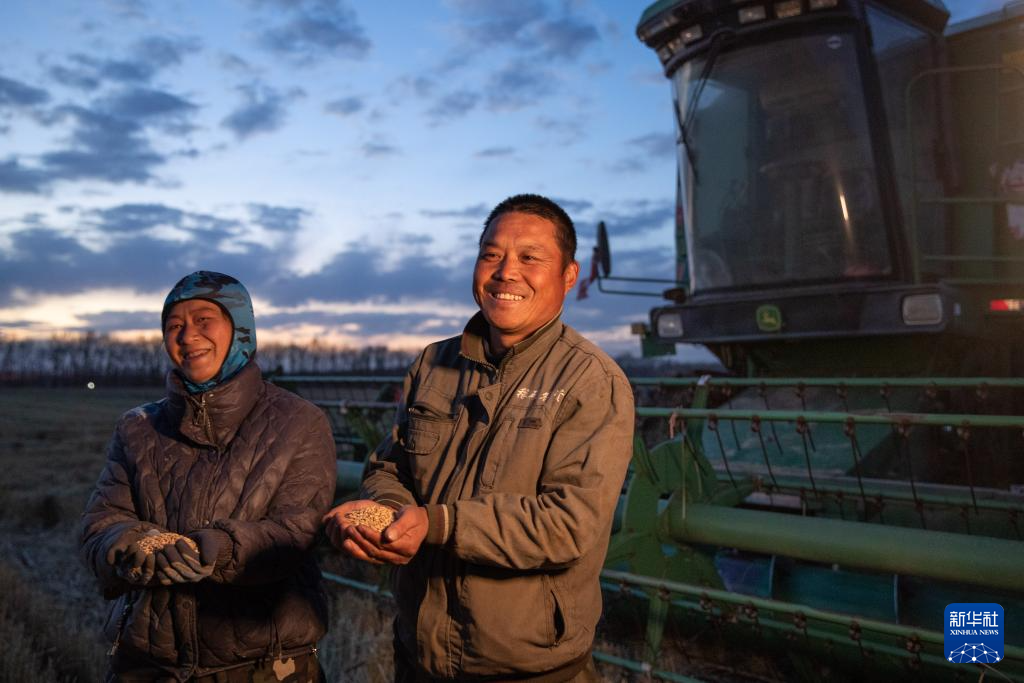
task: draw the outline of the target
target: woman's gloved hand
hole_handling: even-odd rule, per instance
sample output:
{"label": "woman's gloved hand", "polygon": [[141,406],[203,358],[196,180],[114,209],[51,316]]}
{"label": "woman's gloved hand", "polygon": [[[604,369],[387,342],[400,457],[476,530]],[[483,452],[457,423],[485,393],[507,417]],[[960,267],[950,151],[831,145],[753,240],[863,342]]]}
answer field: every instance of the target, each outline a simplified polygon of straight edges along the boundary
{"label": "woman's gloved hand", "polygon": [[187,583],[200,581],[208,577],[213,572],[214,564],[204,565],[200,559],[200,553],[191,546],[183,537],[175,543],[166,545],[154,553],[156,565],[156,572],[155,577],[158,583],[165,586],[175,583]]}
{"label": "woman's gloved hand", "polygon": [[146,551],[139,542],[144,538],[162,533],[157,529],[150,529],[144,534],[127,533],[123,535],[132,539],[128,545],[122,548],[122,538],[108,552],[107,561],[114,566],[118,575],[127,582],[137,586],[147,586],[153,580],[156,568],[154,555]]}
{"label": "woman's gloved hand", "polygon": [[116,568],[124,557],[129,546],[130,546],[141,538],[144,535],[135,531],[126,531],[113,543],[109,549],[105,558],[108,565]]}
{"label": "woman's gloved hand", "polygon": [[175,544],[165,546],[156,553],[156,580],[163,585],[169,585],[173,583],[185,583],[202,581],[211,575],[221,559],[230,555],[231,543],[230,537],[225,531],[207,528],[187,534],[198,549],[198,553],[185,539],[178,540]]}

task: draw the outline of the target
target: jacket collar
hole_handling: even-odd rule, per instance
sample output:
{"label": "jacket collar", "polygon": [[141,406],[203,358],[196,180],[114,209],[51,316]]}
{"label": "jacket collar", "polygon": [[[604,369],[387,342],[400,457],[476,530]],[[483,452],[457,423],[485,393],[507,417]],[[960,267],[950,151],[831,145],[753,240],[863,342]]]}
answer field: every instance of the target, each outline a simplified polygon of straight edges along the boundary
{"label": "jacket collar", "polygon": [[180,432],[195,443],[220,448],[226,447],[234,437],[240,425],[264,392],[261,370],[255,362],[250,362],[233,377],[209,390],[198,394],[189,394],[179,374],[174,369],[168,373],[166,382],[171,418],[176,422]]}
{"label": "jacket collar", "polygon": [[[564,326],[560,319],[561,310],[558,315],[528,337],[509,348],[499,363],[497,368],[501,376],[512,375],[546,352],[562,334]],[[485,341],[489,336],[489,325],[481,312],[477,312],[468,322],[462,334],[460,350],[460,355],[471,361],[493,368],[494,364],[487,359]]]}

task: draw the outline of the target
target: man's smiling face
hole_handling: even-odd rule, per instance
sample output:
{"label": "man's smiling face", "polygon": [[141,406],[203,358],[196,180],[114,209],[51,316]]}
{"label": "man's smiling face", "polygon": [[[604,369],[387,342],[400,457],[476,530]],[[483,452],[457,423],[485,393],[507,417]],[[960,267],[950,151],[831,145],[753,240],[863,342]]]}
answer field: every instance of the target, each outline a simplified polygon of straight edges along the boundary
{"label": "man's smiling face", "polygon": [[484,232],[473,276],[473,295],[491,328],[492,351],[500,353],[527,337],[555,317],[561,309],[566,294],[575,285],[579,265],[574,261],[566,265],[555,232],[556,226],[546,218],[523,212],[507,212],[495,217]]}

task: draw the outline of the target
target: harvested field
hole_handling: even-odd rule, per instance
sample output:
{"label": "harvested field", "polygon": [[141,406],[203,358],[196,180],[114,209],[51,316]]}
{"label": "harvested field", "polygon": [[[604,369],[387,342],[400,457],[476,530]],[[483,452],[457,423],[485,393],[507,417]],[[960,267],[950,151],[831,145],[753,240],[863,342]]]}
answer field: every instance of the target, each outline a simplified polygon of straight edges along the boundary
{"label": "harvested field", "polygon": [[73,530],[104,461],[106,444],[119,413],[157,394],[151,389],[6,388],[0,394],[0,467],[4,473],[0,490],[0,594],[5,595],[0,616],[0,636],[10,645],[0,659],[0,681],[100,681],[105,667],[105,645],[98,640],[106,608],[90,576],[79,562]]}
{"label": "harvested field", "polygon": [[[114,389],[4,387],[0,394],[0,500],[0,638],[0,681],[45,681],[89,683],[102,680],[107,644],[99,641],[106,606],[86,569],[79,563],[73,531],[105,459],[105,448],[117,417],[125,410],[163,395],[159,388],[126,388]],[[320,645],[321,661],[331,683],[383,683],[391,680],[391,621],[394,609],[389,598],[359,592],[334,583],[327,583],[331,604],[331,629]],[[642,607],[634,604],[616,618],[627,617],[596,644],[599,649],[620,656],[638,658],[643,639]],[[692,664],[695,642],[682,640],[666,644],[660,666],[705,680],[745,680]],[[345,559],[326,547],[319,549],[324,570],[373,584],[383,581],[377,569]],[[604,680],[618,682],[648,680],[643,676],[601,663]],[[631,611],[636,612],[636,622],[628,618]]]}

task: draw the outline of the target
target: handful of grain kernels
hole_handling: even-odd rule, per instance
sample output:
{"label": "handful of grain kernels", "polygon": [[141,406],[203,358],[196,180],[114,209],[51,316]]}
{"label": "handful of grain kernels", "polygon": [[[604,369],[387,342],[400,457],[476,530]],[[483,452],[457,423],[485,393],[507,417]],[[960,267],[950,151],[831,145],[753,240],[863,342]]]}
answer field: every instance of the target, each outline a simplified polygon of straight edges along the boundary
{"label": "handful of grain kernels", "polygon": [[171,532],[165,532],[144,536],[138,543],[139,547],[146,555],[150,555],[167,545],[175,544],[179,539],[184,539],[189,547],[193,550],[198,553],[199,551],[198,547],[193,540],[185,536]]}
{"label": "handful of grain kernels", "polygon": [[375,503],[353,510],[345,514],[345,518],[353,524],[362,525],[372,529],[378,532],[382,532],[386,528],[394,521],[397,515],[394,510],[386,506]]}

